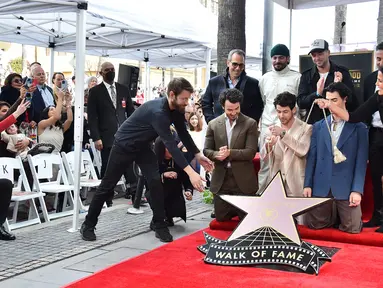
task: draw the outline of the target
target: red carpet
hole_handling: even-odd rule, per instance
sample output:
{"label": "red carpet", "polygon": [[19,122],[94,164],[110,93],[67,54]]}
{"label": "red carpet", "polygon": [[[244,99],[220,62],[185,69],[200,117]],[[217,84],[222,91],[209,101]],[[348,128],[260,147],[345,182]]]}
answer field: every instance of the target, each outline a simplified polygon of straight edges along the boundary
{"label": "red carpet", "polygon": [[[306,227],[302,225],[299,225],[298,228],[301,238],[306,239],[311,239],[327,241],[335,242],[339,242],[362,245],[383,247],[383,233],[379,233],[373,232],[378,228],[364,228],[361,234],[351,234],[340,231],[338,229],[328,228],[320,230],[313,230]],[[229,231],[233,231],[240,221],[234,220],[223,222],[219,222],[214,219],[210,224],[210,229],[215,230]]]}
{"label": "red carpet", "polygon": [[[301,273],[287,272],[251,267],[227,267],[204,264],[203,259],[204,255],[197,250],[197,246],[204,243],[204,238],[201,231],[188,236],[180,239],[132,259],[118,264],[77,282],[67,286],[73,288],[90,288],[97,287],[120,288],[130,287],[141,288],[193,288],[202,287],[206,288],[263,287],[282,288],[291,287],[310,288],[329,287],[333,288],[342,287],[352,288],[357,287],[365,287],[374,288],[383,287],[383,249],[376,247],[318,241],[310,241],[314,244],[341,249],[334,255],[331,263],[327,263],[321,268],[318,276]],[[212,231],[208,229],[206,231],[211,235],[226,240],[230,233],[222,231]]]}

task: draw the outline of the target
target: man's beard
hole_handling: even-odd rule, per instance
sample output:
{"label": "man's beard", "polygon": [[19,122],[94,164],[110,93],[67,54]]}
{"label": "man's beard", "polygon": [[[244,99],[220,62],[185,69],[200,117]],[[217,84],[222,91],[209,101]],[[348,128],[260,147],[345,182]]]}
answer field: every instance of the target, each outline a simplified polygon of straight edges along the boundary
{"label": "man's beard", "polygon": [[182,106],[177,103],[175,99],[172,103],[176,110],[182,113],[185,113],[185,109],[186,107],[182,105]]}
{"label": "man's beard", "polygon": [[287,63],[277,63],[273,66],[276,71],[281,71],[285,69],[287,65]]}

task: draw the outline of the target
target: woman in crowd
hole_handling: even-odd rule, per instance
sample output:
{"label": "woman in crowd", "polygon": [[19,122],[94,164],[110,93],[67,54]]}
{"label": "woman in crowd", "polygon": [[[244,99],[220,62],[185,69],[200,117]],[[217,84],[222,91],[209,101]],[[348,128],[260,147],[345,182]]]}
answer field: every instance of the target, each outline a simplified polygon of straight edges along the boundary
{"label": "woman in crowd", "polygon": [[[11,105],[11,106],[17,102],[20,98],[21,93],[25,94],[26,92],[25,90],[21,91],[22,85],[23,87],[22,79],[21,75],[16,73],[12,73],[7,76],[5,80],[4,85],[1,90],[0,99],[0,101],[4,101]],[[19,117],[17,122],[19,124],[24,121],[25,121],[25,114],[24,114]],[[19,104],[22,101],[20,100]],[[23,97],[25,96],[24,94]]]}
{"label": "woman in crowd", "polygon": [[[12,181],[5,179],[0,179],[0,240],[15,240],[16,238],[15,236],[9,233],[5,230],[4,225],[8,212],[8,210],[12,195],[13,185]],[[3,120],[0,121],[0,133],[16,122],[16,119],[20,117],[26,110],[30,104],[23,99],[20,104],[14,112]]]}
{"label": "woman in crowd", "polygon": [[[168,226],[174,226],[173,217],[181,217],[186,223],[186,208],[184,196],[188,201],[192,200],[193,187],[187,175],[174,161],[172,156],[166,148],[161,139],[157,137],[154,149],[157,156],[161,178],[164,187],[165,199],[164,198],[165,206],[165,210]],[[151,222],[151,227],[153,226]]]}
{"label": "woman in crowd", "polygon": [[[332,114],[343,120],[353,123],[372,121],[381,125],[383,120],[383,67],[379,68],[376,84],[376,93],[373,95],[353,112],[349,112],[331,104],[331,102],[325,99],[317,99],[316,102],[322,109],[327,108],[330,110]],[[378,128],[374,126],[370,128],[370,138],[377,143],[383,148],[383,128]],[[373,217],[366,226],[376,226],[375,223],[382,226],[375,231],[378,232],[383,233],[383,224],[379,222],[383,220],[381,215],[374,215],[377,213],[381,214],[383,211],[375,211],[375,208]],[[378,173],[378,176],[383,180],[383,166],[379,164],[379,167],[371,167],[371,173]],[[377,193],[382,193],[382,191],[374,189],[374,203],[377,201],[382,201],[382,195],[375,195]],[[379,163],[383,163],[383,159],[379,159]],[[383,152],[378,154],[383,155]],[[375,205],[380,206],[382,205],[376,204]]]}
{"label": "woman in crowd", "polygon": [[67,118],[63,124],[61,121],[61,114],[63,107],[63,100],[65,96],[65,93],[56,87],[54,91],[57,96],[57,103],[56,107],[52,106],[48,106],[42,111],[41,118],[42,119],[38,124],[38,142],[51,144],[55,146],[54,152],[60,152],[63,144],[64,138],[64,132],[69,129],[73,120],[72,108],[71,107],[71,102],[67,101],[65,109],[67,114]]}

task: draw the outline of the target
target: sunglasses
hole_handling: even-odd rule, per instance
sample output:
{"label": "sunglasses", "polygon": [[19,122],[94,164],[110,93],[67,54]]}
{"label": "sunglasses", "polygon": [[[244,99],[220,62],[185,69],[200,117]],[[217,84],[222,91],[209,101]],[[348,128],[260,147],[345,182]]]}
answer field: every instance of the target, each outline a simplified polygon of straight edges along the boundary
{"label": "sunglasses", "polygon": [[231,63],[233,67],[233,68],[237,68],[237,67],[241,68],[241,69],[245,67],[245,64],[243,63],[231,62]]}
{"label": "sunglasses", "polygon": [[15,79],[11,82],[16,83],[22,83],[22,80],[20,79]]}

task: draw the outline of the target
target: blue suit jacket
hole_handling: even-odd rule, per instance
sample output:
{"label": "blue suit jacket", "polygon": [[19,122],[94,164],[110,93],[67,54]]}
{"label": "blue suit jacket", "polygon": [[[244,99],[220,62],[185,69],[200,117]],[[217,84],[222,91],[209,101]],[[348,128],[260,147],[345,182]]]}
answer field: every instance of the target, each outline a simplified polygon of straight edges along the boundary
{"label": "blue suit jacket", "polygon": [[[304,187],[312,187],[312,196],[321,197],[326,197],[331,189],[334,198],[338,200],[348,200],[351,192],[358,192],[363,194],[364,185],[368,156],[368,130],[365,124],[361,123],[345,123],[337,144],[338,149],[346,156],[347,160],[341,163],[335,164],[333,161],[333,150],[331,146],[331,140],[325,120],[317,121],[313,126],[313,130],[309,152],[307,158]],[[330,125],[331,121],[331,116],[327,116],[326,120]]]}

